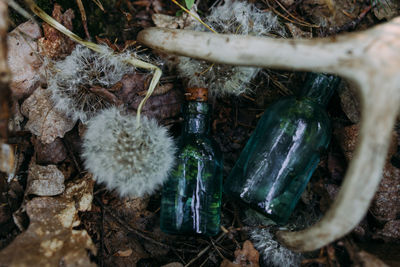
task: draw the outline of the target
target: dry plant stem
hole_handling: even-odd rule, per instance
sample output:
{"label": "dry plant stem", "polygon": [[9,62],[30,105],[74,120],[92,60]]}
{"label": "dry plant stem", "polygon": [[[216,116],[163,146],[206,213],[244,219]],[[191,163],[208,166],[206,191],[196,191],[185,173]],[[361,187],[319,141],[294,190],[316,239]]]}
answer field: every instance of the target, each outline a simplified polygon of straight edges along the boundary
{"label": "dry plant stem", "polygon": [[81,12],[81,17],[85,33],[87,39],[89,40],[91,39],[90,36],[88,29],[87,22],[87,18],[85,10],[83,5],[82,0],[76,0],[77,4],[79,8],[80,14]]}
{"label": "dry plant stem", "polygon": [[212,34],[199,32],[153,28],[149,28],[139,33],[138,40],[149,47],[171,53],[226,64],[333,73],[354,81],[358,85],[362,108],[361,132],[355,155],[349,167],[339,194],[330,208],[320,222],[300,232],[281,231],[277,233],[279,240],[286,246],[296,251],[311,251],[322,247],[342,237],[351,231],[364,217],[379,184],[389,144],[391,134],[400,105],[400,16],[389,22],[363,32],[322,39],[302,40],[289,40]]}
{"label": "dry plant stem", "polygon": [[[81,44],[98,53],[102,53],[102,50],[100,46],[94,43],[86,41],[69,30],[64,26],[47,14],[41,9],[31,0],[25,0],[33,12],[47,23],[56,29],[69,37],[75,41]],[[154,74],[152,79],[148,90],[146,95],[140,103],[137,112],[137,124],[139,128],[140,124],[140,117],[141,111],[148,98],[149,98],[157,85],[162,74],[162,71],[156,66],[138,59],[131,57],[133,58],[127,58],[124,62],[131,64],[136,67],[145,69],[153,71]]]}

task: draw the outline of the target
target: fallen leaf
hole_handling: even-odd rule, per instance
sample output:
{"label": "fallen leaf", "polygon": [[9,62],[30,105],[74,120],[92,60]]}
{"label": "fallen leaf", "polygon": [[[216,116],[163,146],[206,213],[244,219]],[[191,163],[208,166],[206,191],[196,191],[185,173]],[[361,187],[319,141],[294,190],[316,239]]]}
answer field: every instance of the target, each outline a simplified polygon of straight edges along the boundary
{"label": "fallen leaf", "polygon": [[4,225],[6,225],[11,219],[11,212],[10,207],[8,203],[8,195],[7,197],[8,188],[6,180],[4,173],[0,173],[0,233],[1,235],[5,233]]}
{"label": "fallen leaf", "polygon": [[[89,236],[86,230],[75,230],[72,228],[79,225],[78,209],[76,207],[86,195],[78,196],[65,193],[57,197],[38,197],[31,200],[26,204],[26,210],[30,219],[30,223],[28,229],[16,237],[14,241],[0,252],[0,265],[3,266],[36,266],[97,266],[89,260],[88,252],[96,255],[96,249]],[[69,185],[72,186],[83,183],[87,185],[86,191],[93,191],[93,184],[87,183],[88,177],[84,177]],[[69,189],[68,186],[66,192],[70,190]]]}
{"label": "fallen leaf", "polygon": [[64,181],[64,176],[60,170],[55,165],[41,166],[34,163],[31,163],[29,167],[26,194],[32,194],[40,196],[53,196],[61,194],[65,190]]}
{"label": "fallen leaf", "polygon": [[183,264],[182,264],[178,262],[175,262],[171,263],[161,266],[162,267],[183,267]]}
{"label": "fallen leaf", "polygon": [[90,211],[91,209],[93,198],[93,188],[95,183],[92,177],[92,174],[88,173],[81,179],[69,181],[66,185],[66,188],[62,196],[67,199],[74,199],[75,201],[77,210],[82,212],[85,211]]}
{"label": "fallen leaf", "polygon": [[[176,88],[171,88],[171,84],[166,84],[163,86],[158,86],[155,90],[157,94],[153,94],[147,101],[142,110],[143,114],[149,117],[152,117],[158,120],[163,120],[175,117],[180,114],[183,97],[182,92]],[[148,75],[144,75],[139,73],[125,75],[121,81],[122,87],[114,94],[134,113],[135,113],[144,96],[142,95],[146,88],[146,86]]]}
{"label": "fallen leaf", "polygon": [[254,247],[251,241],[247,240],[246,240],[243,245],[243,249],[238,249],[234,252],[236,259],[232,262],[226,259],[224,259],[220,266],[221,267],[259,267],[259,253]]}
{"label": "fallen leaf", "polygon": [[[44,36],[38,40],[38,44],[41,49],[41,52],[43,55],[52,59],[61,59],[65,57],[71,53],[75,46],[74,42],[68,37],[51,26],[45,23],[43,26]],[[63,14],[61,10],[61,5],[55,4],[52,14],[53,18],[57,21],[62,24],[68,29],[72,31],[72,19],[74,19],[74,13],[72,9],[69,9]]]}
{"label": "fallen leaf", "polygon": [[[400,179],[400,169],[396,168],[390,163],[390,159],[397,150],[397,139],[396,132],[393,131],[391,144],[390,144],[388,156],[383,170],[382,179],[369,209],[375,219],[379,220],[381,222],[386,222],[390,220],[394,220],[398,218],[398,214],[400,214],[400,188],[397,183]],[[352,159],[355,148],[358,141],[359,131],[359,125],[352,125],[335,131],[334,133],[348,161]]]}
{"label": "fallen leaf", "polygon": [[120,251],[122,250],[120,250],[114,254],[115,256],[122,257],[129,257],[132,253],[132,249],[129,249],[125,250]]}
{"label": "fallen leaf", "polygon": [[304,38],[311,39],[312,37],[312,33],[311,31],[307,32],[303,31],[300,27],[298,27],[292,23],[288,23],[290,22],[286,23],[285,24],[290,32],[293,38]]}
{"label": "fallen leaf", "polygon": [[12,103],[11,112],[9,120],[8,127],[9,132],[16,132],[24,130],[22,124],[24,120],[24,116],[21,114],[19,102],[15,100],[13,100]]}
{"label": "fallen leaf", "polygon": [[360,120],[361,115],[360,102],[357,96],[356,91],[356,86],[353,84],[347,81],[342,80],[341,85],[340,84],[338,92],[340,99],[342,109],[350,121],[354,123],[358,123]]}
{"label": "fallen leaf", "polygon": [[50,96],[51,92],[44,89],[38,88],[30,97],[26,99],[22,105],[21,111],[23,115],[29,118],[29,120],[26,126],[34,135],[38,136],[42,143],[47,144],[54,142],[57,137],[63,137],[65,133],[71,130],[74,126],[75,122],[64,114],[56,109],[53,105]]}
{"label": "fallen leaf", "polygon": [[31,21],[27,21],[16,28],[8,34],[7,38],[8,52],[7,61],[12,74],[12,78],[10,86],[14,99],[20,99],[29,96],[38,86],[43,69],[41,68],[42,62],[38,56],[38,47],[36,39],[42,36],[39,25]]}
{"label": "fallen leaf", "polygon": [[387,265],[381,260],[375,256],[371,254],[364,251],[361,251],[356,254],[356,255],[362,267],[390,267]]}
{"label": "fallen leaf", "polygon": [[33,143],[36,156],[36,163],[41,164],[56,164],[61,162],[65,160],[67,156],[67,151],[61,139],[60,138],[56,138],[53,143],[45,144],[42,143],[35,137],[32,138],[32,143]]}
{"label": "fallen leaf", "polygon": [[384,225],[383,229],[378,231],[376,235],[373,237],[377,238],[381,238],[387,241],[392,242],[397,242],[400,238],[400,220],[394,220],[388,222]]}
{"label": "fallen leaf", "polygon": [[[161,14],[154,14],[152,15],[152,19],[155,25],[158,27],[177,29],[178,28],[182,29],[191,27],[192,26],[197,23],[198,23],[197,20],[190,15],[186,13],[185,13],[180,16],[172,16]],[[196,12],[193,10],[190,11],[197,16],[198,16]]]}
{"label": "fallen leaf", "polygon": [[387,0],[383,1],[375,1],[378,2],[374,9],[373,10],[374,15],[380,20],[384,19],[389,20],[399,15],[400,11],[400,3],[396,0]]}
{"label": "fallen leaf", "polygon": [[6,173],[7,173],[12,175],[15,171],[15,162],[16,164],[15,157],[14,148],[12,145],[4,143],[1,139],[0,142],[0,171]]}

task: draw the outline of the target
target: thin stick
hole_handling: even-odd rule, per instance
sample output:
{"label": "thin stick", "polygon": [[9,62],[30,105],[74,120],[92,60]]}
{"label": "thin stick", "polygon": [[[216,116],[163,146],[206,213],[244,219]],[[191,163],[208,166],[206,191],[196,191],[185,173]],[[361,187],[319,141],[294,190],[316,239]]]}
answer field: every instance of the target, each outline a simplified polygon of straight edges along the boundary
{"label": "thin stick", "polygon": [[101,2],[99,1],[101,0],[91,0],[104,12],[105,11],[103,6]]}
{"label": "thin stick", "polygon": [[[184,266],[184,267],[188,267],[189,266],[193,263],[208,251],[212,246],[213,245],[208,245],[208,246],[203,249],[203,250],[199,252],[197,256],[190,261],[189,263]],[[225,232],[222,232],[219,236],[215,241],[215,242],[219,242],[226,234]]]}
{"label": "thin stick", "polygon": [[208,29],[214,33],[217,34],[219,33],[217,32],[209,26],[204,22],[197,16],[194,14],[189,10],[175,0],[171,0],[172,2],[178,6],[183,10],[194,18],[198,21]]}
{"label": "thin stick", "polygon": [[83,5],[82,0],[76,0],[77,4],[79,8],[80,14],[81,12],[81,17],[85,33],[88,40],[92,40],[91,39],[88,29],[87,22],[87,18],[84,6]]}

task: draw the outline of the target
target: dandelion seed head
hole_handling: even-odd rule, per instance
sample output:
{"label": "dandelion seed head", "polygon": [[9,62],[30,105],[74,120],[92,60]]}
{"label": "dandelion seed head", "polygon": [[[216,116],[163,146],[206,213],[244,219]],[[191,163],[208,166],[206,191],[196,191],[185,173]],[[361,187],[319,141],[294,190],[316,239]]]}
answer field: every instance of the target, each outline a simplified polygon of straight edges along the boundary
{"label": "dandelion seed head", "polygon": [[121,80],[124,75],[134,71],[134,67],[122,61],[133,55],[131,51],[120,54],[115,54],[111,49],[106,46],[100,46],[103,52],[99,53],[95,52],[84,46],[78,45],[71,54],[61,61],[55,62],[51,65],[51,72],[48,79],[48,88],[52,93],[52,98],[56,108],[64,112],[75,120],[79,119],[84,123],[100,110],[111,106],[112,104],[102,97],[89,89],[98,86],[106,89],[111,87]]}
{"label": "dandelion seed head", "polygon": [[118,108],[113,107],[102,111],[97,115],[88,121],[88,127],[83,140],[83,155],[86,169],[93,173],[95,180],[100,183],[104,183],[109,190],[116,190],[121,197],[126,196],[139,197],[146,194],[150,194],[164,182],[168,175],[173,163],[175,148],[174,142],[164,127],[159,126],[156,120],[141,116],[140,127],[137,127],[136,116],[126,115]]}
{"label": "dandelion seed head", "polygon": [[[180,75],[180,77],[188,79],[188,86],[193,87],[197,86],[202,87],[208,87],[211,95],[216,96],[220,96],[230,94],[239,95],[246,92],[251,92],[251,81],[259,72],[261,68],[232,66],[220,64],[215,64],[186,57],[179,57],[179,63],[177,67]],[[264,12],[256,8],[254,4],[249,3],[245,1],[239,1],[227,0],[224,5],[214,7],[209,15],[204,19],[205,23],[215,30],[219,33],[226,33],[243,35],[264,36],[273,32],[281,36],[285,36],[286,34],[284,27],[280,25],[276,16],[271,11]],[[200,31],[208,31],[202,24],[197,24],[192,29]]]}

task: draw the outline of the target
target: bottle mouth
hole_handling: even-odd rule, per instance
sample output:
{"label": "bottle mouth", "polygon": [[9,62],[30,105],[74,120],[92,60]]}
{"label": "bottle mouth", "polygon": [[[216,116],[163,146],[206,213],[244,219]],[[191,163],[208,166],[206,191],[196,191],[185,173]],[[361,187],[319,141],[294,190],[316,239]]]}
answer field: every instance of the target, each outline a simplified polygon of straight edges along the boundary
{"label": "bottle mouth", "polygon": [[187,88],[185,94],[185,98],[188,102],[189,101],[206,102],[208,99],[208,90],[207,88],[195,87],[193,88]]}

